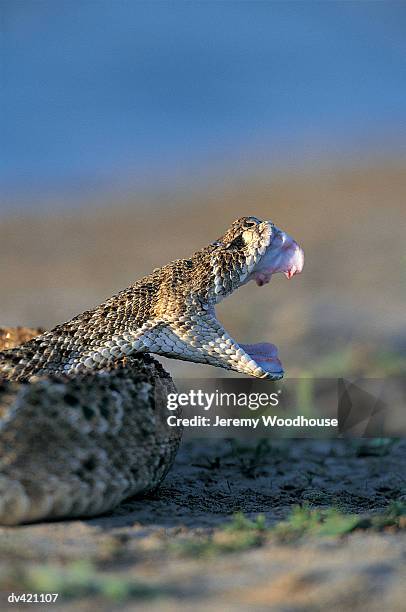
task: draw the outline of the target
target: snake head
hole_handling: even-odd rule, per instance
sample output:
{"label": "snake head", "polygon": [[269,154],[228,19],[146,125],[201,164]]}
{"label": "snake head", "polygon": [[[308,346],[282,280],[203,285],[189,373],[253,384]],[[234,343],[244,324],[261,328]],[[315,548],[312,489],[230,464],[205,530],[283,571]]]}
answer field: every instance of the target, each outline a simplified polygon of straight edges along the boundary
{"label": "snake head", "polygon": [[[302,271],[304,263],[304,252],[296,241],[270,221],[263,221],[255,216],[238,218],[223,235],[212,245],[211,268],[213,281],[210,298],[213,306],[239,287],[254,279],[259,287],[269,282],[275,273],[283,273],[289,279]],[[247,373],[247,369],[255,376],[276,379],[283,377],[283,369],[275,346],[267,342],[246,345],[233,343],[243,354],[239,363],[232,362],[231,368],[237,371]],[[244,360],[249,360],[247,365]]]}
{"label": "snake head", "polygon": [[214,289],[217,302],[237,288],[251,280],[255,280],[259,287],[269,282],[274,274],[281,272],[289,279],[302,271],[304,263],[304,252],[296,241],[270,221],[265,221],[253,216],[238,218],[224,234],[213,244],[217,247],[212,259],[212,267],[214,274]]}

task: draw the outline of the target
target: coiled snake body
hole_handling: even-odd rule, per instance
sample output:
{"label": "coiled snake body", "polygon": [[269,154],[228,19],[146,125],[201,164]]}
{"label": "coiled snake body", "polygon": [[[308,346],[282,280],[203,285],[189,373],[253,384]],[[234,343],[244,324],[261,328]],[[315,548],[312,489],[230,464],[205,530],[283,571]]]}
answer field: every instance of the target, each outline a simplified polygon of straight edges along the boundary
{"label": "coiled snake body", "polygon": [[158,485],[171,465],[180,437],[179,430],[167,427],[164,415],[166,394],[174,389],[171,379],[148,353],[212,365],[262,378],[279,379],[284,374],[274,346],[268,343],[241,345],[232,339],[215,317],[214,306],[250,279],[263,286],[275,272],[283,272],[289,278],[303,269],[303,252],[296,242],[270,222],[251,217],[244,217],[234,222],[225,234],[187,259],[177,260],[154,271],[97,307],[20,345],[0,352],[0,483],[0,523],[13,524],[46,518],[94,515],[111,509],[126,497],[146,491]]}

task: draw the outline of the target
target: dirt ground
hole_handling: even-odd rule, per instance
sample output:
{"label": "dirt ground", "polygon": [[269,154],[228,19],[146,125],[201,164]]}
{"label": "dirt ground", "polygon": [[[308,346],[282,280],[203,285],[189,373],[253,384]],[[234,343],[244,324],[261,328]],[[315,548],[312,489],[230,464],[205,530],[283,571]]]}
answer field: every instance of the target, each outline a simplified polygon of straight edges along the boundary
{"label": "dirt ground", "polygon": [[[293,440],[252,445],[229,440],[192,440],[183,444],[172,469],[160,490],[145,499],[128,500],[110,515],[82,521],[66,521],[0,529],[2,597],[11,592],[62,591],[56,609],[71,610],[117,609],[180,610],[198,609],[303,611],[312,610],[404,610],[406,537],[404,530],[380,529],[357,530],[344,534],[308,534],[298,538],[277,538],[265,536],[257,541],[223,540],[226,527],[238,511],[254,521],[258,514],[264,515],[267,528],[287,520],[296,504],[307,504],[309,508],[335,507],[346,516],[379,514],[392,502],[406,500],[405,475],[406,441],[389,441],[377,448],[369,441],[327,441]],[[101,580],[113,581],[110,593],[96,585]],[[125,584],[138,585],[139,591],[120,592]],[[52,574],[59,569],[61,576]]]}

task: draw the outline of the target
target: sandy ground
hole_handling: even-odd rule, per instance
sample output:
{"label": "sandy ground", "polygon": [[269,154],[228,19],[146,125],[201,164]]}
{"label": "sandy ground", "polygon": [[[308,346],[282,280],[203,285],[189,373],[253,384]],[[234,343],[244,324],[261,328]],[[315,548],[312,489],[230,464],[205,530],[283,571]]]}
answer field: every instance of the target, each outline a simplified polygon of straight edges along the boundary
{"label": "sandy ground", "polygon": [[[6,592],[4,573],[14,568],[16,572],[40,563],[60,567],[87,560],[93,563],[100,575],[141,584],[147,592],[117,601],[113,598],[83,596],[74,598],[62,595],[56,608],[69,610],[122,609],[183,610],[198,609],[307,611],[331,609],[344,610],[404,610],[406,537],[404,531],[392,532],[356,531],[350,535],[330,537],[308,537],[291,542],[268,540],[235,552],[215,551],[209,556],[188,548],[186,543],[212,535],[231,520],[233,513],[242,511],[248,517],[265,514],[267,524],[272,525],[286,518],[296,504],[308,503],[312,507],[337,507],[348,513],[366,514],[382,510],[395,500],[406,500],[405,470],[406,442],[392,442],[380,456],[364,442],[293,440],[286,442],[263,443],[258,453],[258,447],[225,440],[213,442],[195,440],[183,443],[174,466],[160,490],[148,498],[127,500],[113,514],[88,520],[59,522],[1,529],[3,598]],[[8,589],[18,593],[15,576]]]}

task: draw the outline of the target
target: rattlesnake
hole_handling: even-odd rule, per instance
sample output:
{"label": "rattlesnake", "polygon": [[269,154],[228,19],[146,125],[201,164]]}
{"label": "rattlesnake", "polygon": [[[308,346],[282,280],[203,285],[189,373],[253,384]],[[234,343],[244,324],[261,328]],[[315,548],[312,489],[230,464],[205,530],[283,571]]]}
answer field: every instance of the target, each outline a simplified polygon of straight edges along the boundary
{"label": "rattlesnake", "polygon": [[175,388],[170,378],[149,353],[216,366],[261,378],[278,379],[284,375],[274,344],[241,345],[231,338],[215,317],[214,306],[250,279],[263,286],[275,272],[284,272],[288,279],[303,269],[303,252],[296,242],[271,222],[252,217],[243,217],[235,221],[222,236],[187,259],[177,260],[157,269],[99,306],[20,345],[0,352],[0,376],[4,381],[0,388],[0,524],[15,524],[39,519],[93,515],[110,510],[126,497],[146,491],[157,486],[171,465],[180,437],[180,430],[168,427],[165,418],[165,396]]}

